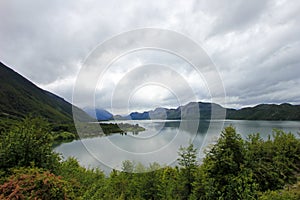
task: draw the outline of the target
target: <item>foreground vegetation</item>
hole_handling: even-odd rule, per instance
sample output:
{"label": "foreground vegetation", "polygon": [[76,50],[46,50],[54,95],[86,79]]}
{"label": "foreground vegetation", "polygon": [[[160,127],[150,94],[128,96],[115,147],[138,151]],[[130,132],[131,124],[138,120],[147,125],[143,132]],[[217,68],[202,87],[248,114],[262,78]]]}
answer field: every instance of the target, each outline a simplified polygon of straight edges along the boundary
{"label": "foreground vegetation", "polygon": [[263,199],[285,199],[296,200],[300,199],[300,182],[299,178],[300,168],[300,141],[292,134],[277,130],[267,140],[263,140],[259,134],[254,134],[244,141],[232,126],[225,128],[217,142],[207,150],[203,163],[199,164],[196,159],[196,150],[191,143],[188,147],[179,148],[178,167],[162,167],[155,162],[146,167],[139,163],[136,164],[130,161],[124,161],[122,171],[113,170],[108,177],[100,169],[86,169],[80,166],[76,160],[72,157],[63,162],[58,155],[52,151],[53,138],[49,127],[46,122],[39,118],[27,118],[8,130],[0,132],[0,199],[127,199]]}

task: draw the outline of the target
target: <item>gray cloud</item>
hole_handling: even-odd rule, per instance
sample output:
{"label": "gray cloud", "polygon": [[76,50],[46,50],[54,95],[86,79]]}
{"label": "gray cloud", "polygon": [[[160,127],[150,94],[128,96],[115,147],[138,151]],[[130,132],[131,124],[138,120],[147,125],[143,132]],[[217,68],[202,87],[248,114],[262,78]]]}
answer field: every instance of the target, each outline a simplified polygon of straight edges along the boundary
{"label": "gray cloud", "polygon": [[[73,1],[69,0],[62,2],[57,0],[51,1],[40,1],[36,0],[22,1],[11,0],[0,2],[0,60],[8,65],[43,88],[51,91],[71,101],[73,87],[82,62],[97,45],[118,33],[138,28],[149,27],[164,28],[174,30],[186,35],[200,44],[207,52],[218,69],[222,78],[226,92],[228,106],[239,107],[261,103],[277,103],[288,102],[300,104],[300,95],[298,91],[300,80],[299,56],[300,48],[300,2],[283,0],[249,1],[236,0],[232,1],[203,0],[199,1],[165,1],[161,2],[123,1],[85,1],[81,0]],[[199,100],[209,100],[205,85],[199,78],[195,77],[188,67],[172,58],[149,53],[148,57],[142,56],[138,59],[124,61],[123,65],[129,67],[136,64],[146,64],[152,62],[176,66],[178,72],[182,74],[192,88],[199,88],[197,95]],[[106,76],[110,80],[98,96],[101,105],[105,108],[110,107],[109,96],[112,89],[128,70],[119,67]],[[161,99],[165,105],[175,106],[176,102],[171,95],[167,95]],[[174,41],[173,46],[179,45],[181,41]],[[208,78],[209,69],[203,72]],[[151,109],[150,103],[144,109]],[[137,109],[143,109],[143,106],[137,106]],[[172,87],[179,89],[175,83]],[[143,105],[143,100],[138,102]],[[179,95],[184,95],[184,91]]]}
{"label": "gray cloud", "polygon": [[234,0],[216,1],[212,0],[209,4],[211,4],[209,7],[212,14],[216,19],[212,25],[211,30],[210,36],[219,35],[225,34],[232,31],[240,31],[251,26],[261,19],[268,5],[268,0],[258,0],[246,1]]}

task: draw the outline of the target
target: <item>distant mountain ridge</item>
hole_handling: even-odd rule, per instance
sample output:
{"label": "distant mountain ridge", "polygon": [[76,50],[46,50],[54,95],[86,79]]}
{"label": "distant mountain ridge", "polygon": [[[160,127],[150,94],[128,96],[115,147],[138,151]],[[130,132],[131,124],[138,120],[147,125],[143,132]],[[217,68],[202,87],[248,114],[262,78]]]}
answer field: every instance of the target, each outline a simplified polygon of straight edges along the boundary
{"label": "distant mountain ridge", "polygon": [[[187,119],[193,119],[197,118],[204,119],[211,119],[212,115],[211,114],[212,110],[214,110],[214,119],[225,118],[225,119],[246,120],[300,120],[300,105],[295,105],[284,103],[279,105],[275,104],[260,104],[256,106],[252,107],[248,107],[240,109],[225,108],[218,104],[205,102],[191,102],[186,105],[173,109],[162,108],[158,108],[154,110],[142,112],[133,112],[126,116],[114,116],[115,119],[129,119],[136,120],[159,119],[166,119],[170,120],[186,118]],[[223,114],[226,113],[226,115]]]}
{"label": "distant mountain ridge", "polygon": [[103,121],[112,119],[113,115],[114,114],[112,114],[106,110],[101,108],[97,108],[93,109],[95,108],[85,107],[87,108],[83,108],[84,111],[92,117],[95,118],[100,121]]}
{"label": "distant mountain ridge", "polygon": [[17,121],[23,118],[29,114],[41,116],[47,119],[50,123],[57,124],[64,124],[73,123],[73,114],[72,109],[73,107],[78,116],[79,120],[85,121],[91,119],[84,111],[74,106],[60,97],[52,93],[42,89],[38,87],[34,84],[13,70],[6,66],[0,62],[0,126],[9,126],[9,122]]}
{"label": "distant mountain ridge", "polygon": [[214,103],[198,102],[191,102],[186,105],[175,108],[170,109],[166,108],[156,108],[155,110],[147,111],[141,113],[137,112],[133,112],[131,113],[127,116],[114,116],[115,119],[129,119],[136,120],[157,119],[167,119],[171,120],[182,119],[199,119],[197,118],[204,119],[210,119],[212,110],[214,110],[215,115],[214,116],[215,119],[220,119],[225,116],[226,109],[219,105]]}
{"label": "distant mountain ridge", "polygon": [[250,120],[300,120],[300,105],[294,105],[287,103],[283,103],[278,105],[276,104],[260,104],[256,106],[252,107],[248,107],[237,110],[233,109],[227,109],[227,119],[231,119]]}

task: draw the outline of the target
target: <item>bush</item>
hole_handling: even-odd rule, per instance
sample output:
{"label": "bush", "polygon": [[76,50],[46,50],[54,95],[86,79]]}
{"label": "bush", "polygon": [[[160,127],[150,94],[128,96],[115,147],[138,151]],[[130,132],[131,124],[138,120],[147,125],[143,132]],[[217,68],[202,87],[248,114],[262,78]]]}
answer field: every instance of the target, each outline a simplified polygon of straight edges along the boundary
{"label": "bush", "polygon": [[7,181],[4,184],[0,185],[0,199],[46,199],[53,200],[58,199],[56,200],[67,199],[75,199],[75,197],[71,185],[60,177],[53,174],[48,171],[43,170],[38,168],[20,168],[13,171],[13,175],[9,177]]}
{"label": "bush", "polygon": [[85,194],[93,194],[97,191],[93,190],[95,189],[99,190],[104,187],[105,176],[103,172],[97,169],[87,169],[79,165],[78,161],[74,158],[68,158],[67,160],[61,163],[59,173],[63,178],[71,183],[72,183],[74,191],[78,196],[82,196]]}
{"label": "bush", "polygon": [[57,133],[53,133],[54,137],[53,135],[53,140],[56,141],[71,141],[75,139],[76,139],[76,135],[70,132],[64,131],[63,132]]}
{"label": "bush", "polygon": [[0,170],[8,171],[9,168],[18,167],[28,167],[33,165],[40,168],[44,168],[53,171],[59,166],[59,156],[52,151],[52,138],[47,121],[41,118],[37,118],[27,117],[22,121],[13,126],[10,130],[5,132],[0,135]]}
{"label": "bush", "polygon": [[270,191],[265,192],[261,195],[259,199],[262,200],[270,200],[268,199],[277,200],[299,200],[300,198],[300,182],[298,182],[298,183],[294,185],[283,190]]}

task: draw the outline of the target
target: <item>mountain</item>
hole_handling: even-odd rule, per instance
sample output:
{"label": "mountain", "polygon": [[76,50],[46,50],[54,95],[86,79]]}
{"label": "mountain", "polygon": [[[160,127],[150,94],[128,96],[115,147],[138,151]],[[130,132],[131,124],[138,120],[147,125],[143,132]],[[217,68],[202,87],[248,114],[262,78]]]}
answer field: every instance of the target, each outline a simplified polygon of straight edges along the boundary
{"label": "mountain", "polygon": [[[73,105],[66,101],[62,98],[54,94],[44,90],[38,87],[34,84],[16,72],[11,69],[0,62],[0,129],[7,127],[12,123],[21,119],[30,114],[34,116],[41,116],[45,118],[52,124],[72,124],[73,120],[72,109]],[[74,109],[78,115],[79,120],[84,121],[91,119],[85,112],[78,108],[74,106]]]}
{"label": "mountain", "polygon": [[[131,113],[127,116],[122,117],[118,116],[114,117],[116,119],[131,119],[135,120],[156,119],[170,119],[168,120],[177,119],[201,119],[205,120],[207,119],[211,119],[211,115],[212,109],[214,112],[214,119],[221,119],[225,117],[226,119],[247,120],[300,120],[300,105],[293,105],[286,103],[278,105],[274,104],[261,104],[254,107],[249,107],[241,109],[237,109],[225,108],[219,105],[214,103],[200,102],[191,102],[186,105],[180,106],[175,109],[159,108],[149,111],[141,112],[143,113],[135,112]],[[226,118],[224,115],[226,111]]]}
{"label": "mountain", "polygon": [[145,111],[147,112],[140,113],[136,112],[130,113],[128,117],[125,117],[133,120],[137,120],[150,119],[149,114],[149,112]]}
{"label": "mountain", "polygon": [[227,109],[227,118],[229,119],[233,119],[254,120],[300,120],[300,105],[293,105],[286,103],[284,103],[279,105],[273,104],[261,104],[253,107],[249,107],[238,110],[231,109]]}
{"label": "mountain", "polygon": [[156,110],[146,111],[142,113],[137,112],[133,112],[129,114],[129,115],[122,118],[119,116],[113,117],[116,119],[131,119],[135,120],[156,119],[168,119],[172,120],[184,118],[182,119],[209,119],[211,118],[211,114],[212,108],[216,114],[214,117],[216,119],[222,118],[222,113],[225,114],[226,109],[219,105],[218,104],[201,102],[191,102],[186,105],[182,106],[180,106],[176,109],[158,108],[154,109]]}
{"label": "mountain", "polygon": [[95,109],[87,107],[83,109],[84,111],[92,117],[95,118],[100,121],[103,121],[112,119],[113,115],[109,112],[104,109],[98,108]]}

